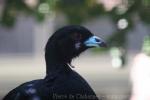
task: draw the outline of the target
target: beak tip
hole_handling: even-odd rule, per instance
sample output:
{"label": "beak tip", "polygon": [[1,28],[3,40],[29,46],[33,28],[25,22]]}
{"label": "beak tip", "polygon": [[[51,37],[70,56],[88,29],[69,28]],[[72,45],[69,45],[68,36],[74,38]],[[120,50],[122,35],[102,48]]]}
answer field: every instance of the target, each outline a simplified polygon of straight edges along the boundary
{"label": "beak tip", "polygon": [[104,47],[107,48],[108,47],[107,43],[103,42],[100,44],[100,47]]}

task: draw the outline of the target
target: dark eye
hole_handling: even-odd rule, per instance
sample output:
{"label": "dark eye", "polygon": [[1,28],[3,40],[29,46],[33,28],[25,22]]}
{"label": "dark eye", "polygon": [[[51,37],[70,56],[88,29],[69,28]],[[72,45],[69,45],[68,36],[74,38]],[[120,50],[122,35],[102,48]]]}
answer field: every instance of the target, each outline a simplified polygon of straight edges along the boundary
{"label": "dark eye", "polygon": [[74,40],[77,40],[78,41],[82,40],[82,35],[78,33],[74,33],[73,36]]}

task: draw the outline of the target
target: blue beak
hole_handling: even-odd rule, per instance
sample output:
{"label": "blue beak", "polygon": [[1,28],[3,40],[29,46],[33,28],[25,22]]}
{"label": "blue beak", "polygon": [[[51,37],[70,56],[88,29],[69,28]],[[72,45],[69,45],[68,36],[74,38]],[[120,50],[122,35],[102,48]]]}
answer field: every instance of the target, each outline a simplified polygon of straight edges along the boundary
{"label": "blue beak", "polygon": [[96,36],[93,36],[89,38],[89,39],[84,42],[85,46],[90,48],[91,47],[107,47],[107,44],[100,38]]}

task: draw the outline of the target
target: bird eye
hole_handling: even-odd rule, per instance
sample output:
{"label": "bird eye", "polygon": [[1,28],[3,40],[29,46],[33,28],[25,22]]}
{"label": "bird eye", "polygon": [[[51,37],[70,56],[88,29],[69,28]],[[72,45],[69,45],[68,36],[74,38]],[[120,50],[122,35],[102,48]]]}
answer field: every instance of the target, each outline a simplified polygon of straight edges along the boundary
{"label": "bird eye", "polygon": [[76,40],[80,41],[82,39],[82,35],[78,33],[74,33],[73,36],[74,40]]}

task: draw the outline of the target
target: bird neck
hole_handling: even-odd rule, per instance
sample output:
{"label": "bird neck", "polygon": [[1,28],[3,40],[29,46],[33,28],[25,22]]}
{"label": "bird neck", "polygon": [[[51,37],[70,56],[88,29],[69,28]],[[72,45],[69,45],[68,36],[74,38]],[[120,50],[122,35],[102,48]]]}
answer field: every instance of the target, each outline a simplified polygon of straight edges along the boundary
{"label": "bird neck", "polygon": [[58,50],[51,50],[53,49],[49,50],[48,53],[46,50],[45,54],[46,66],[46,75],[52,74],[62,69],[64,69],[65,71],[66,67],[65,69],[66,65],[68,68],[68,66],[67,62],[63,59],[62,59],[61,55],[56,51]]}

